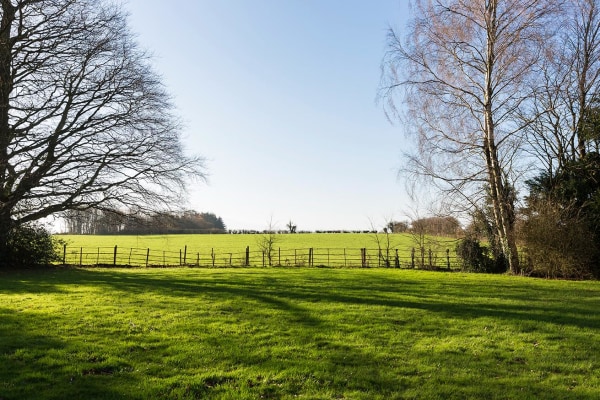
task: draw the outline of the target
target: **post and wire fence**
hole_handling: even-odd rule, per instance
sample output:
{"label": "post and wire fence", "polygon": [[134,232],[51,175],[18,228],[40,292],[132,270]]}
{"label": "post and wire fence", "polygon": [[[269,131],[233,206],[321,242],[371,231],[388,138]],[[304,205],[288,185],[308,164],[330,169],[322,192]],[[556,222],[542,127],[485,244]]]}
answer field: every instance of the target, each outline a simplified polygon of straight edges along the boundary
{"label": "post and wire fence", "polygon": [[264,250],[247,247],[238,251],[211,248],[200,251],[190,249],[186,246],[176,251],[159,250],[147,248],[128,248],[116,246],[108,247],[79,247],[64,245],[62,251],[62,265],[117,267],[281,267],[321,267],[344,268],[368,268],[375,267],[425,269],[460,269],[460,264],[455,254],[449,249],[415,248],[395,248],[389,249],[367,248],[307,248],[293,249],[280,247]]}

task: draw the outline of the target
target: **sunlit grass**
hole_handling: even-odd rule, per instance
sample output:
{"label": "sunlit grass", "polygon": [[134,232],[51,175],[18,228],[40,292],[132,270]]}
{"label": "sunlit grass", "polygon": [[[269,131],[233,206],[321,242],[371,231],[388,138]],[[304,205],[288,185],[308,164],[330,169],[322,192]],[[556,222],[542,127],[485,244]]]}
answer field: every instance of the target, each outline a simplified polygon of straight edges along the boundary
{"label": "sunlit grass", "polygon": [[596,399],[600,390],[600,316],[600,282],[547,281],[505,276],[491,276],[399,270],[271,269],[78,269],[0,273],[0,399],[116,398],[229,399],[291,398],[324,399],[467,399],[535,399],[539,398]]}
{"label": "sunlit grass", "polygon": [[[259,244],[262,234],[217,234],[213,235],[191,234],[174,235],[57,235],[68,244],[64,256],[65,263],[75,265],[114,264],[113,248],[118,247],[117,265],[145,265],[148,255],[150,265],[166,265],[197,264],[205,266],[245,266],[247,247],[249,251],[249,263],[253,266],[264,266],[269,264],[261,255],[262,249]],[[412,249],[417,247],[415,263],[419,264],[419,247],[415,237],[410,234],[392,234],[388,235],[368,233],[307,233],[303,234],[279,234],[275,236],[273,247],[273,265],[307,265],[309,249],[313,249],[312,264],[332,266],[358,266],[362,265],[361,248],[368,249],[368,265],[378,266],[382,263],[377,251],[390,252],[385,255],[392,261],[397,249],[401,264],[405,266],[410,262]],[[429,265],[429,249],[434,253],[432,265],[446,266],[446,250],[449,250],[454,264],[456,240],[450,238],[428,237],[425,246],[426,253],[420,262]]]}
{"label": "sunlit grass", "polygon": [[[248,246],[253,250],[258,250],[257,243],[262,234],[216,234],[212,235],[194,234],[183,234],[179,235],[57,235],[57,237],[63,239],[72,247],[111,247],[115,245],[125,248],[147,248],[170,251],[177,251],[187,246],[191,253],[197,250],[204,253],[213,249],[223,251],[242,251]],[[323,248],[351,248],[355,249],[366,248],[378,248],[376,234],[364,233],[335,233],[331,234],[319,233],[304,233],[302,234],[280,234],[276,235],[275,247],[280,247],[286,249]],[[390,234],[390,247],[399,248],[405,250],[417,246],[414,238],[409,234]],[[438,238],[443,243],[449,243],[452,248],[456,244],[450,239]],[[379,233],[379,239],[383,242],[385,238],[385,234]]]}

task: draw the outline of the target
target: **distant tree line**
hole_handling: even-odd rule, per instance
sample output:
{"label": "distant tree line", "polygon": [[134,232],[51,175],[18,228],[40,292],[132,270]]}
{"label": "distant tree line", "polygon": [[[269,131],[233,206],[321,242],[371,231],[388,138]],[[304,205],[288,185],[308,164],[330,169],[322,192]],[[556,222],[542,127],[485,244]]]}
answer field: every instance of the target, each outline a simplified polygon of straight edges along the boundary
{"label": "distant tree line", "polygon": [[[459,221],[455,218],[450,216],[432,216],[430,217],[419,218],[409,222],[401,221],[391,221],[383,228],[383,232],[388,233],[416,233],[434,236],[455,237],[464,233]],[[320,230],[310,231],[302,230],[298,231],[295,225],[289,223],[286,230],[269,229],[263,230],[250,230],[246,229],[240,230],[229,230],[228,233],[233,234],[265,234],[269,233],[282,234],[305,234],[309,233],[330,234],[340,234],[344,233],[363,234],[375,234],[379,232],[375,228],[364,230]]]}
{"label": "distant tree line", "polygon": [[149,215],[141,215],[133,213],[125,213],[114,210],[105,210],[91,209],[82,211],[78,210],[72,210],[64,214],[64,218],[66,225],[66,233],[75,234],[103,235],[110,234],[181,234],[185,233],[212,234],[226,233],[226,227],[222,219],[213,213],[204,212],[200,213],[193,210],[189,210],[178,213],[159,212]]}
{"label": "distant tree line", "polygon": [[376,231],[370,230],[317,230],[313,231],[305,230],[290,232],[290,230],[280,230],[282,229],[274,230],[259,230],[243,229],[238,230],[229,230],[228,233],[233,234],[266,234],[270,233],[279,234],[302,234],[323,233],[330,234],[353,233],[376,233]]}
{"label": "distant tree line", "polygon": [[435,236],[455,237],[464,233],[459,221],[455,217],[449,216],[432,216],[428,217],[418,218],[409,222],[403,221],[393,221],[388,223],[385,229],[391,233],[416,233]]}

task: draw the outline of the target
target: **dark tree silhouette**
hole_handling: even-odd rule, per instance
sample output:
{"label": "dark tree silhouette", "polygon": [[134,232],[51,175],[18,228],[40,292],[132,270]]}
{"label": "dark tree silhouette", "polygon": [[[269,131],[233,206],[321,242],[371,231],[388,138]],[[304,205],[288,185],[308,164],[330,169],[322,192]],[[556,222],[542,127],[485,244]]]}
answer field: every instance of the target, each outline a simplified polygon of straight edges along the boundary
{"label": "dark tree silhouette", "polygon": [[184,155],[180,139],[180,123],[173,113],[173,106],[158,76],[151,68],[148,54],[137,45],[127,25],[126,13],[112,2],[99,0],[1,0],[0,5],[0,261],[7,248],[7,239],[12,229],[47,216],[68,210],[97,208],[152,209],[171,204],[181,195],[185,179],[190,176],[202,177],[202,159]]}

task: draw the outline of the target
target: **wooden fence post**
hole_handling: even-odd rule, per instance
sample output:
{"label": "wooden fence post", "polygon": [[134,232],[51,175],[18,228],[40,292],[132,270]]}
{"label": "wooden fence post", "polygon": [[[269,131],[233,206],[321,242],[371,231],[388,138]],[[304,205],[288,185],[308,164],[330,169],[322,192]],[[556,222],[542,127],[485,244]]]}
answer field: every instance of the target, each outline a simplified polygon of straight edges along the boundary
{"label": "wooden fence post", "polygon": [[117,246],[116,244],[114,248],[113,261],[113,266],[116,266],[117,262]]}
{"label": "wooden fence post", "polygon": [[400,261],[398,251],[398,249],[395,249],[395,266],[396,268],[400,268]]}
{"label": "wooden fence post", "polygon": [[367,249],[365,248],[361,248],[361,265],[364,269],[367,265]]}
{"label": "wooden fence post", "polygon": [[149,262],[149,258],[150,250],[151,249],[147,248],[146,257],[146,267],[147,269]]}
{"label": "wooden fence post", "polygon": [[309,248],[309,266],[314,266],[314,259],[313,248]]}
{"label": "wooden fence post", "polygon": [[66,263],[66,258],[67,244],[64,244],[63,247],[63,265],[67,264]]}
{"label": "wooden fence post", "polygon": [[184,246],[184,247],[183,264],[186,265],[187,263],[187,245]]}
{"label": "wooden fence post", "polygon": [[429,269],[432,269],[433,268],[432,259],[432,252],[431,247],[428,251],[429,265]]}
{"label": "wooden fence post", "polygon": [[212,263],[212,267],[215,267],[215,260],[216,256],[215,255],[214,248],[211,248],[211,253]]}
{"label": "wooden fence post", "polygon": [[245,265],[247,268],[250,264],[250,250],[249,246],[246,247],[245,260]]}
{"label": "wooden fence post", "polygon": [[415,267],[415,248],[413,247],[411,251],[411,266],[413,270]]}
{"label": "wooden fence post", "polygon": [[447,263],[447,269],[450,270],[450,250],[448,249],[446,249]]}

